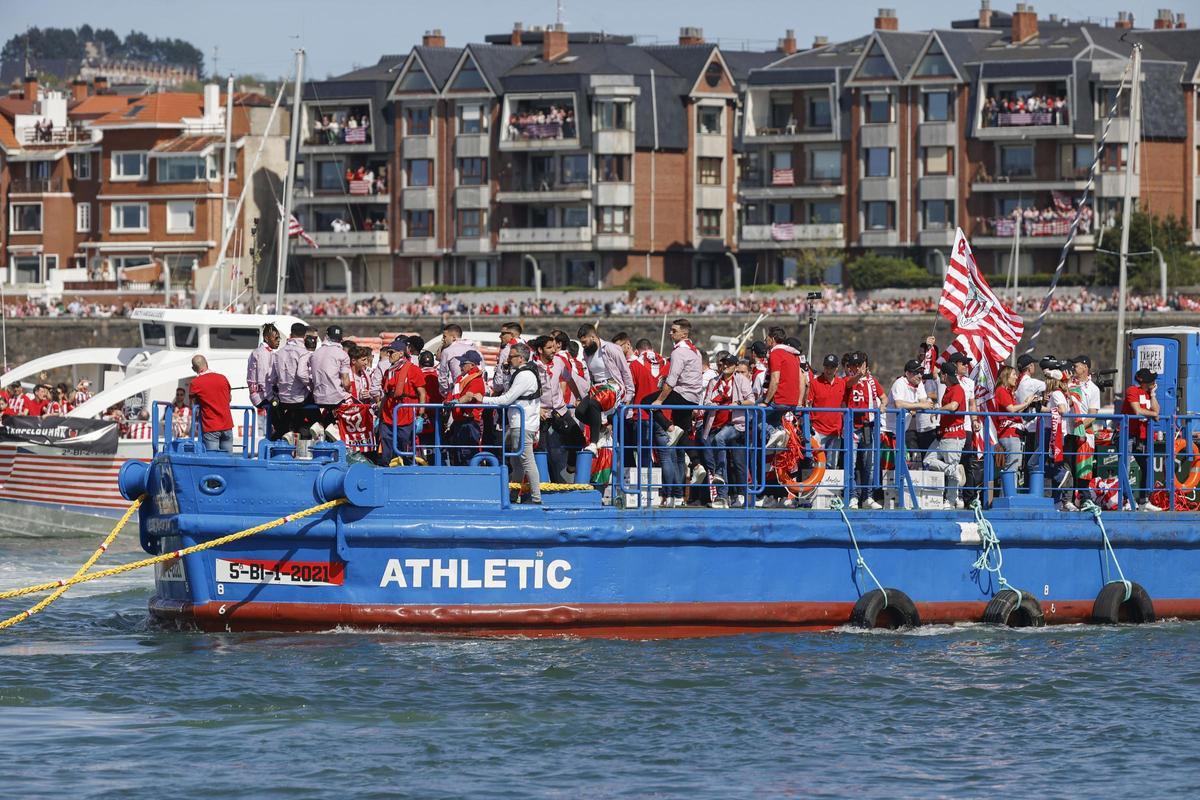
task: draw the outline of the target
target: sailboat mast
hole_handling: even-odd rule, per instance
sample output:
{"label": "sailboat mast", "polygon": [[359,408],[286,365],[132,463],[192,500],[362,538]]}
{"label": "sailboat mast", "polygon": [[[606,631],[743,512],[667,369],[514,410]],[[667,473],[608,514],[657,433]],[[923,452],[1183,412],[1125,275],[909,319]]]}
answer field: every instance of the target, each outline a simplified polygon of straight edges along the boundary
{"label": "sailboat mast", "polygon": [[279,254],[275,302],[276,314],[281,311],[284,291],[286,284],[289,231],[292,209],[297,153],[301,128],[301,113],[302,89],[305,52],[301,47],[296,54],[296,73],[293,97],[292,120],[288,162],[284,188],[283,209],[280,224]]}
{"label": "sailboat mast", "polygon": [[1117,332],[1114,365],[1116,372],[1115,381],[1116,389],[1123,391],[1125,386],[1124,363],[1124,343],[1127,294],[1127,274],[1133,183],[1136,178],[1135,165],[1140,155],[1141,109],[1141,43],[1134,43],[1132,58],[1132,79],[1129,116],[1130,122],[1124,177],[1124,187],[1119,264],[1119,280]]}

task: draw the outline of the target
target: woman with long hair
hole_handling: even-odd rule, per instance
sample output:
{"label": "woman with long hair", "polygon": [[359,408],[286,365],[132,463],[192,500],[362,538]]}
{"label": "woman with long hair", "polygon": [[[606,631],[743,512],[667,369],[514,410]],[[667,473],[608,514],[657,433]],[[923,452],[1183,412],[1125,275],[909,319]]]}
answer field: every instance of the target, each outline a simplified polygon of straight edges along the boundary
{"label": "woman with long hair", "polygon": [[1066,426],[1064,415],[1070,412],[1070,404],[1067,395],[1067,388],[1062,371],[1058,369],[1045,370],[1046,384],[1045,396],[1046,400],[1045,411],[1050,414],[1049,423],[1050,432],[1045,465],[1046,481],[1056,505],[1061,511],[1065,506],[1069,492],[1067,488],[1070,483],[1070,473],[1064,451],[1064,437]]}
{"label": "woman with long hair", "polygon": [[963,503],[958,497],[959,488],[963,481],[961,460],[966,438],[965,413],[967,404],[965,394],[957,376],[957,365],[947,360],[940,368],[940,382],[946,387],[940,404],[932,410],[944,412],[939,414],[938,439],[934,447],[923,459],[924,467],[942,472],[945,477],[945,497],[947,504],[954,508],[963,508]]}

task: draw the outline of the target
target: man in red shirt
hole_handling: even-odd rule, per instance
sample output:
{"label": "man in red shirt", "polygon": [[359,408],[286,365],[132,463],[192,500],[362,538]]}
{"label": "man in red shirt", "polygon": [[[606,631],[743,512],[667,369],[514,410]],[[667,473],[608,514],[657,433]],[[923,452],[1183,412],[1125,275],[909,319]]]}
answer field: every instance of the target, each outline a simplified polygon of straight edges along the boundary
{"label": "man in red shirt", "polygon": [[945,499],[952,508],[963,508],[963,503],[958,497],[960,482],[959,469],[967,434],[964,412],[967,408],[967,395],[959,383],[957,365],[947,360],[940,368],[940,379],[945,388],[941,401],[936,410],[955,412],[939,415],[938,441],[935,448],[926,455],[923,461],[925,467],[941,471],[945,477]]}
{"label": "man in red shirt", "polygon": [[1160,407],[1155,394],[1157,374],[1143,367],[1135,375],[1135,383],[1126,390],[1121,410],[1122,414],[1127,416],[1129,446],[1133,459],[1141,471],[1142,488],[1132,488],[1135,502],[1140,491],[1146,500],[1138,506],[1140,510],[1151,511],[1162,511],[1148,500],[1153,486],[1153,478],[1147,453],[1147,441],[1149,430],[1148,420],[1157,420],[1160,413]]}
{"label": "man in red shirt", "polygon": [[779,326],[772,326],[767,333],[766,342],[769,348],[767,362],[768,383],[762,402],[768,409],[766,416],[766,425],[770,434],[767,444],[768,449],[783,447],[787,441],[787,432],[780,428],[784,415],[800,405],[804,396],[807,382],[807,372],[801,370],[800,352],[786,343],[787,335],[786,330]]}
{"label": "man in red shirt", "polygon": [[206,451],[219,450],[232,454],[232,436],[233,422],[230,408],[231,402],[231,387],[224,375],[209,371],[207,359],[200,354],[192,357],[192,369],[198,376],[191,381],[189,388],[192,404],[199,404],[202,436]]}
{"label": "man in red shirt", "polygon": [[[809,407],[820,409],[842,409],[846,391],[846,380],[837,374],[840,361],[836,354],[827,354],[822,361],[822,372],[814,378],[809,388]],[[835,469],[840,465],[843,446],[843,414],[839,411],[813,411],[811,415],[811,425],[813,432],[826,455],[828,469]]]}
{"label": "man in red shirt", "polygon": [[[406,455],[411,458],[414,453],[413,441],[415,414],[413,409],[401,407],[413,403],[426,404],[427,398],[424,386],[425,376],[415,364],[407,358],[407,344],[405,341],[402,357],[394,363],[383,379],[382,391],[384,396],[381,406],[381,437],[383,444],[383,464],[388,465],[397,455]],[[396,429],[396,447],[393,449],[392,430],[393,423]]]}
{"label": "man in red shirt", "polygon": [[[879,426],[878,415],[861,411],[853,414],[852,421],[855,449],[855,481],[857,485],[856,496],[851,499],[850,508],[862,507],[872,509],[883,508],[876,498],[872,496],[872,488],[876,483],[874,477],[875,432]],[[879,409],[884,393],[878,381],[870,374],[868,362],[865,353],[856,351],[849,356],[844,407],[852,409]]]}

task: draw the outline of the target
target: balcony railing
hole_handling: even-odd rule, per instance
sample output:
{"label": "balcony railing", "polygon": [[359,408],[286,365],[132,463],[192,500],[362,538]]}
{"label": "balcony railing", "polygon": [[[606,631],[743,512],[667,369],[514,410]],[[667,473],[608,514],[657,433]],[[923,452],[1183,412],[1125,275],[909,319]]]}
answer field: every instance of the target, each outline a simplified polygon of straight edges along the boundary
{"label": "balcony railing", "polygon": [[998,107],[985,107],[983,114],[983,125],[990,128],[1005,127],[1064,126],[1070,123],[1069,112],[1067,105],[1054,108],[1038,108],[1032,111],[1009,109]]}
{"label": "balcony railing", "polygon": [[377,229],[369,231],[332,232],[314,232],[310,234],[312,238],[318,247],[386,247],[389,242],[389,232],[385,229]]}
{"label": "balcony railing", "polygon": [[528,244],[565,244],[590,242],[592,237],[590,227],[563,227],[561,228],[501,228],[499,239],[500,243],[517,245]]}
{"label": "balcony railing", "polygon": [[372,135],[370,127],[360,127],[350,128],[338,126],[332,126],[327,128],[314,128],[304,141],[304,145],[311,146],[364,145],[372,145]]}
{"label": "balcony railing", "polygon": [[791,242],[801,243],[819,241],[844,240],[844,223],[803,224],[776,223],[774,224],[746,224],[741,227],[741,240],[745,242],[772,242],[784,245]]}
{"label": "balcony railing", "polygon": [[92,141],[92,132],[84,127],[69,125],[40,131],[33,127],[24,129],[21,139],[21,143],[28,146],[47,145],[67,145],[81,143],[87,143]]}
{"label": "balcony railing", "polygon": [[64,191],[64,181],[60,178],[23,178],[13,180],[10,184],[10,193],[23,194],[32,194],[55,193]]}

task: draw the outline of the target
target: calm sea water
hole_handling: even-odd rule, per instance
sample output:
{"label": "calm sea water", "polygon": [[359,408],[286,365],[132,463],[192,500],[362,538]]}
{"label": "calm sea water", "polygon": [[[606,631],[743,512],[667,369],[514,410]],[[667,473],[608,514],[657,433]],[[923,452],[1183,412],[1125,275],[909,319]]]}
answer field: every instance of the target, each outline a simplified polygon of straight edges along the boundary
{"label": "calm sea water", "polygon": [[[1115,797],[1197,797],[1200,787],[1200,625],[1168,622],[1141,628],[1062,627],[1032,632],[997,631],[977,626],[932,628],[906,635],[842,632],[643,642],[436,638],[380,633],[202,635],[163,630],[147,622],[148,574],[136,573],[76,588],[44,614],[0,635],[0,797],[299,797]],[[90,552],[91,540],[0,539],[0,588],[69,574]],[[129,542],[105,560],[114,564],[140,555]],[[0,602],[5,616],[24,606]]]}

